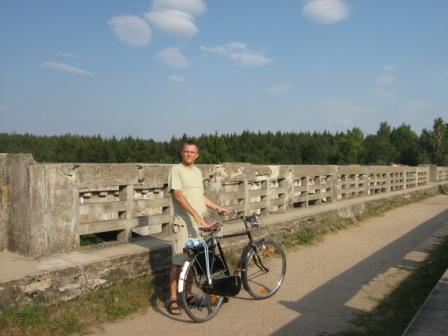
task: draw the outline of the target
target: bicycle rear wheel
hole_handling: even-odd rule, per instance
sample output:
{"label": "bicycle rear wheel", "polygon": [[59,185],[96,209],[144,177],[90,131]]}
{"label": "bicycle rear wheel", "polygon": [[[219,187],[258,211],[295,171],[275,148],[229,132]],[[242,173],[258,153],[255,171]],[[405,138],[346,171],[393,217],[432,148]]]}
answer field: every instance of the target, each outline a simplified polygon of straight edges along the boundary
{"label": "bicycle rear wheel", "polygon": [[271,241],[263,241],[255,247],[251,248],[247,254],[246,259],[246,265],[242,273],[242,279],[243,285],[247,292],[256,299],[265,299],[270,297],[278,291],[283,282],[286,269],[286,258],[281,246]]}
{"label": "bicycle rear wheel", "polygon": [[[224,297],[207,293],[203,290],[207,285],[207,278],[203,251],[190,261],[188,261],[184,264],[179,282],[179,297],[181,305],[190,318],[197,322],[204,322],[209,320],[218,312],[224,301]],[[211,265],[210,269],[212,278],[221,274],[223,271],[221,267],[222,261],[220,257],[210,253],[210,260]]]}

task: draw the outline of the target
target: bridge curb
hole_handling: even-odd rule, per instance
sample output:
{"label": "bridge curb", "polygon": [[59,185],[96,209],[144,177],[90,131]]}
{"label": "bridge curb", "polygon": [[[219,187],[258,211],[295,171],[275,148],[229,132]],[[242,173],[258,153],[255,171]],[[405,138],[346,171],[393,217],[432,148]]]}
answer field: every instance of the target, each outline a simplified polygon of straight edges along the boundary
{"label": "bridge curb", "polygon": [[447,335],[448,329],[448,269],[447,269],[429,295],[416,314],[411,322],[401,336],[425,336],[429,335],[434,336],[438,336]]}

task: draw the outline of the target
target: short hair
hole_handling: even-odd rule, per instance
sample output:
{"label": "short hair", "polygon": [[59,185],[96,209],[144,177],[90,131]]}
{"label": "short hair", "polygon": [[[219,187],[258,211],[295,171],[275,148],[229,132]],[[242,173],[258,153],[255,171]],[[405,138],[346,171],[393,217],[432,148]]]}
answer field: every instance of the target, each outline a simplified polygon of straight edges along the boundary
{"label": "short hair", "polygon": [[198,153],[200,148],[198,142],[194,140],[190,139],[188,140],[183,141],[182,145],[181,150],[182,151],[185,145],[193,145],[197,147]]}

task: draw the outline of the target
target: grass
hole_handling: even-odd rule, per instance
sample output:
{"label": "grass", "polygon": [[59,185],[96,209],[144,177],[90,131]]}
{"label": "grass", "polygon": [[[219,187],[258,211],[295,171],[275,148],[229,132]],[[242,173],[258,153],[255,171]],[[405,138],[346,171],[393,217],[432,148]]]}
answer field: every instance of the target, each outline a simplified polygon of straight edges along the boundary
{"label": "grass", "polygon": [[401,335],[429,294],[448,266],[448,239],[445,242],[437,247],[425,261],[403,281],[394,288],[391,291],[379,304],[373,311],[361,314],[352,322],[357,331],[350,330],[337,333],[333,336],[397,336]]}
{"label": "grass", "polygon": [[440,193],[446,195],[448,195],[448,184],[444,184],[446,185],[441,185],[439,186],[440,190]]}
{"label": "grass", "polygon": [[80,246],[86,246],[99,244],[105,242],[105,240],[98,236],[94,234],[85,234],[87,235],[82,235],[80,238]]}
{"label": "grass", "polygon": [[321,241],[326,234],[345,229],[352,225],[360,222],[369,218],[382,215],[388,211],[407,204],[418,202],[435,195],[435,193],[426,193],[421,195],[410,198],[406,198],[394,199],[379,203],[372,203],[368,205],[366,211],[359,215],[353,218],[344,218],[337,216],[323,218],[320,222],[312,226],[303,228],[299,231],[294,233],[290,232],[285,233],[282,238],[282,244],[287,249],[294,248],[298,246],[302,246],[311,245]]}
{"label": "grass", "polygon": [[[9,307],[0,313],[0,336],[41,336],[83,334],[95,325],[117,320],[134,313],[143,311],[159,297],[164,298],[168,293],[167,280],[168,274],[163,274],[158,276],[148,276],[137,279],[124,279],[118,284],[106,289],[99,290],[67,302],[62,302],[54,305],[30,304],[17,307]],[[298,232],[285,234],[283,238],[283,246],[287,249],[313,244],[322,239],[325,234],[344,229],[353,224],[372,216],[378,216],[393,208],[410,203],[419,201],[433,195],[429,194],[409,199],[391,200],[381,204],[371,204],[363,215],[354,219],[350,218],[331,217],[322,219],[320,223],[310,228],[304,228]],[[382,316],[400,316],[403,302],[391,304],[396,300],[391,296],[379,305],[378,313],[360,316],[354,323],[369,330],[380,330],[378,319]],[[423,278],[432,275],[432,280],[420,280],[417,289],[408,289],[408,294],[403,294],[406,299],[415,297],[415,293],[422,293],[420,287],[424,281],[427,288],[419,297],[419,301],[410,303],[415,308],[424,299],[436,280],[439,270],[433,270],[433,265],[438,265],[438,262],[420,267],[422,272],[431,269]],[[228,263],[234,267],[239,257],[240,250],[230,250],[226,257]],[[390,335],[382,332],[375,333],[357,334],[348,331],[337,336],[372,335]],[[97,243],[96,237],[86,237],[86,243]],[[406,314],[406,318],[411,318],[415,312],[415,309]],[[412,285],[402,285],[407,287]]]}
{"label": "grass", "polygon": [[100,290],[67,302],[62,302],[54,305],[32,304],[6,308],[0,315],[0,335],[5,336],[27,335],[32,336],[69,335],[86,331],[90,327],[97,324],[116,320],[137,312],[145,310],[149,304],[149,298],[154,295],[154,290],[157,286],[155,278],[149,276],[137,279],[123,279],[120,283],[109,288]]}

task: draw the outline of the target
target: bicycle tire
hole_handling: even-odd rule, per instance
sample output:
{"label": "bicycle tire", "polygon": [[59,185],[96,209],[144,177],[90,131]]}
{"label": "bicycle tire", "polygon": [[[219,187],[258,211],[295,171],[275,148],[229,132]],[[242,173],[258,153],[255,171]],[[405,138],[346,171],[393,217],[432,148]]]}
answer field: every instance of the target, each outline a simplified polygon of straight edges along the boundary
{"label": "bicycle tire", "polygon": [[274,295],[279,290],[283,283],[286,270],[286,258],[283,250],[280,245],[271,241],[267,240],[256,243],[254,247],[250,248],[245,257],[246,262],[242,274],[242,280],[245,290],[254,298],[259,300],[268,298]]}
{"label": "bicycle tire", "polygon": [[[224,301],[224,297],[206,293],[203,289],[207,281],[206,271],[204,263],[201,259],[201,253],[203,258],[203,251],[185,263],[182,269],[181,276],[179,280],[179,288],[178,292],[179,296],[179,300],[183,308],[189,317],[194,321],[199,323],[208,321],[217,314]],[[211,268],[212,277],[217,276],[223,272],[221,268],[222,261],[220,257],[211,253],[209,253],[213,256]]]}

